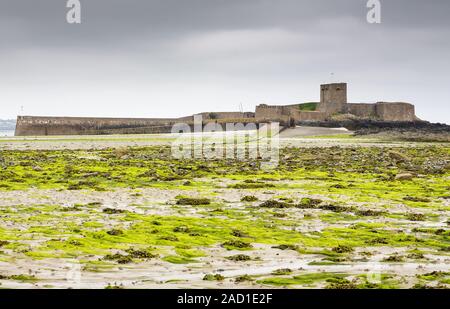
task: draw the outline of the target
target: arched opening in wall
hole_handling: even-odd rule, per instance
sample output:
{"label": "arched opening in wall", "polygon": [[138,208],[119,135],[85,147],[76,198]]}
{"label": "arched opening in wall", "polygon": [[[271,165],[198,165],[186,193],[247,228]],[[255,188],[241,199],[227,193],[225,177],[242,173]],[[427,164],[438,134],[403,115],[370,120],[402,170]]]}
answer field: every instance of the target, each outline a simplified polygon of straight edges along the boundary
{"label": "arched opening in wall", "polygon": [[290,117],[289,126],[289,127],[294,128],[296,127],[296,124],[295,119],[291,118]]}

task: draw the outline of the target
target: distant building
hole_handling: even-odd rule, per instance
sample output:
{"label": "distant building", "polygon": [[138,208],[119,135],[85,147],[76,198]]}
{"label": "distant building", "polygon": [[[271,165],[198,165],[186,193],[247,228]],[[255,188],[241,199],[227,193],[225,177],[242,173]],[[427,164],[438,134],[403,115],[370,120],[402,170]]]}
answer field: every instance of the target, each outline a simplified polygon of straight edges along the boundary
{"label": "distant building", "polygon": [[[345,114],[359,118],[393,122],[411,122],[420,120],[415,116],[415,106],[409,103],[397,102],[357,103],[348,103],[347,96],[347,83],[334,83],[320,85],[320,102],[312,102],[278,106],[262,104],[257,106],[254,112],[208,112],[200,114],[205,122],[213,121],[218,123],[237,122],[250,123],[248,122],[263,123],[272,121],[281,123],[286,126],[304,122],[320,122],[330,120],[335,116]],[[50,117],[18,116],[17,121],[15,135],[20,136],[55,135],[87,135],[110,134],[131,134],[170,133],[173,125],[180,122],[192,124],[194,116],[164,119],[158,118],[96,118],[74,117]]]}
{"label": "distant building", "polygon": [[410,122],[419,120],[415,114],[415,106],[409,103],[399,102],[378,102],[373,104],[369,103],[348,103],[347,98],[347,83],[334,83],[321,85],[320,90],[320,102],[314,102],[299,104],[279,106],[260,105],[256,107],[255,117],[259,119],[281,119],[285,121],[292,121],[296,122],[309,121],[325,121],[335,115],[342,114],[348,114],[363,118],[368,118],[383,121],[393,121]]}

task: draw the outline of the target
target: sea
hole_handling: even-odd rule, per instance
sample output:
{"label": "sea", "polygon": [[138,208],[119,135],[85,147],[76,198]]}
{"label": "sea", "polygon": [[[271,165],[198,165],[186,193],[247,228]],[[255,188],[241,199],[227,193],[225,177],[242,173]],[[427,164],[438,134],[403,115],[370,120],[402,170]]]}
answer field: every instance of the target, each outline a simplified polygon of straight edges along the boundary
{"label": "sea", "polygon": [[0,130],[0,137],[5,137],[14,136],[14,132],[16,131],[13,130]]}

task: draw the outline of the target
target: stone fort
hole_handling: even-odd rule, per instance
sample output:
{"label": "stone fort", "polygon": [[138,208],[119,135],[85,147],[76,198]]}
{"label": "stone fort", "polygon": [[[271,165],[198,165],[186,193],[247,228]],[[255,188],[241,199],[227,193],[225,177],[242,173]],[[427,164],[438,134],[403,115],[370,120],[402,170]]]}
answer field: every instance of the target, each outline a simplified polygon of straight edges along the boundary
{"label": "stone fort", "polygon": [[[254,112],[210,112],[198,114],[202,116],[204,123],[216,122],[220,124],[229,123],[254,123],[258,124],[272,122],[278,122],[285,127],[308,123],[323,122],[331,120],[340,115],[362,119],[391,122],[410,122],[419,121],[415,114],[415,106],[409,103],[399,102],[355,103],[349,103],[347,99],[347,83],[333,83],[320,85],[320,102],[314,102],[286,105],[270,105],[262,104],[257,106]],[[173,125],[180,122],[193,125],[194,115],[185,117],[177,118],[102,118],[76,117],[52,117],[18,116],[17,121],[15,135],[20,136],[63,135],[90,135],[113,134],[137,134],[170,133]]]}

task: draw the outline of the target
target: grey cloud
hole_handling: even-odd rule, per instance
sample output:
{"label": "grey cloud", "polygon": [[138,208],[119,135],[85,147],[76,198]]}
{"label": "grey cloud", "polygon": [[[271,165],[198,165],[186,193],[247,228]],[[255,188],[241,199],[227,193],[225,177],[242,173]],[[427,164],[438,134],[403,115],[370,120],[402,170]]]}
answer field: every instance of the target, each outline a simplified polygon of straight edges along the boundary
{"label": "grey cloud", "polygon": [[[3,0],[0,4],[0,20],[13,23],[14,27],[1,34],[4,36],[25,38],[32,44],[69,45],[87,42],[94,45],[108,42],[120,44],[122,39],[142,38],[142,34],[154,39],[165,39],[193,32],[244,29],[281,28],[300,30],[307,30],[311,24],[330,19],[350,17],[358,20],[361,25],[365,24],[366,0],[314,0],[281,0],[277,1],[269,0],[152,0],[148,1],[136,0],[82,0],[83,14],[83,24],[76,28],[65,23],[65,0],[42,0],[38,1],[22,0]],[[403,27],[412,28],[442,26],[448,29],[449,25],[448,13],[450,9],[450,2],[443,0],[426,1],[396,0],[382,0],[384,24],[380,27]]]}
{"label": "grey cloud", "polygon": [[386,99],[411,101],[417,105],[419,115],[431,120],[448,122],[450,92],[448,88],[450,65],[447,59],[450,52],[450,43],[446,38],[450,36],[450,2],[446,0],[423,1],[415,0],[382,0],[383,24],[370,26],[366,21],[366,0],[156,0],[82,0],[83,12],[81,25],[67,25],[65,0],[0,0],[0,102],[11,102],[1,111],[5,116],[14,116],[23,104],[29,113],[120,116],[171,116],[213,109],[233,110],[242,102],[249,109],[260,102],[279,103],[316,99],[318,83],[329,81],[329,72],[335,72],[337,78],[350,82],[350,98],[355,101]]}

